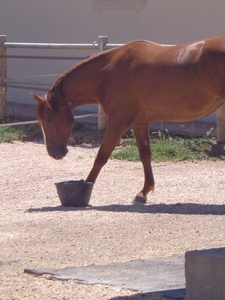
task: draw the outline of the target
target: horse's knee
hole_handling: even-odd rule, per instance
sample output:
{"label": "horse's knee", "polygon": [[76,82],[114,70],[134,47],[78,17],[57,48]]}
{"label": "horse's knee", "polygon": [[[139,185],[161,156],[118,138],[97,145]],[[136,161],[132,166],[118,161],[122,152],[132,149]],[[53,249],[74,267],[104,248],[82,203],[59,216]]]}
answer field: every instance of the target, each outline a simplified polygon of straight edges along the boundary
{"label": "horse's knee", "polygon": [[107,157],[103,155],[98,154],[95,160],[94,165],[96,166],[100,166],[100,167],[104,166],[107,162],[108,161],[108,157]]}

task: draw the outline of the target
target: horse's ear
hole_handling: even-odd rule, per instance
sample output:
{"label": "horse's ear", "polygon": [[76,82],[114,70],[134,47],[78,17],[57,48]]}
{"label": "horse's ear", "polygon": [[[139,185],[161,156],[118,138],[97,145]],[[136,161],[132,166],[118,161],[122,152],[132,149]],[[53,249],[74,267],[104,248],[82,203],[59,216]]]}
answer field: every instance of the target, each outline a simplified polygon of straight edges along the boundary
{"label": "horse's ear", "polygon": [[41,96],[36,95],[30,92],[31,95],[35,102],[39,103],[43,103],[44,102],[44,98]]}

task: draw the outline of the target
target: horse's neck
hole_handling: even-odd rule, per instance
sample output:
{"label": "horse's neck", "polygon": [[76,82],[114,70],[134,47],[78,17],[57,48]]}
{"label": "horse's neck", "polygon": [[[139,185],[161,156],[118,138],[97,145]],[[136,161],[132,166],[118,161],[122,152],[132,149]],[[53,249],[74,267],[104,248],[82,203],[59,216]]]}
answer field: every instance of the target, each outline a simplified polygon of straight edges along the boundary
{"label": "horse's neck", "polygon": [[99,92],[101,83],[106,73],[101,69],[106,65],[106,60],[103,55],[100,57],[98,56],[93,58],[88,61],[83,63],[72,71],[67,77],[64,83],[64,87],[63,89],[67,99],[74,101],[74,108],[77,106],[89,104],[99,104]]}

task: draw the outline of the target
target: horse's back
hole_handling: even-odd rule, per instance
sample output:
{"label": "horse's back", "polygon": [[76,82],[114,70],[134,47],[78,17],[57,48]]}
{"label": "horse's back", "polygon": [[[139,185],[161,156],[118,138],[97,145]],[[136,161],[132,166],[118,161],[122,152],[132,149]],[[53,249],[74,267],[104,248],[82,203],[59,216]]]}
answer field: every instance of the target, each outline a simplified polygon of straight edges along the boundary
{"label": "horse's back", "polygon": [[131,60],[129,61],[133,62],[144,64],[142,63],[151,64],[155,66],[166,65],[180,65],[184,64],[184,65],[196,63],[198,62],[202,55],[205,55],[209,53],[219,53],[217,52],[225,53],[225,36],[217,36],[219,37],[210,38],[196,42],[187,44],[175,45],[168,45],[160,44],[145,40],[139,40],[131,42],[123,46],[116,49],[112,53],[112,58],[113,63],[118,62]]}
{"label": "horse's back", "polygon": [[173,121],[188,121],[203,117],[218,108],[223,102],[220,98],[224,98],[225,92],[222,88],[221,81],[216,72],[221,76],[225,77],[225,61],[220,72],[215,68],[212,73],[209,67],[213,62],[206,60],[208,53],[223,53],[223,41],[225,41],[225,37],[221,37],[204,40],[190,44],[176,45],[163,45],[145,41],[135,41],[128,44],[111,53],[111,66],[109,74],[110,81],[107,82],[108,97],[114,100],[110,103],[126,107],[130,106],[138,114],[138,118],[137,122],[162,120]]}
{"label": "horse's back", "polygon": [[159,66],[166,65],[170,66],[192,63],[196,62],[199,58],[201,54],[201,51],[204,46],[204,41],[197,42],[192,44],[172,45],[165,45],[159,44],[144,40],[138,40],[127,44],[117,49],[111,55],[111,60],[114,65],[116,63],[121,64],[123,61],[127,63],[129,60],[133,67],[135,66],[146,64],[151,65],[156,67]]}

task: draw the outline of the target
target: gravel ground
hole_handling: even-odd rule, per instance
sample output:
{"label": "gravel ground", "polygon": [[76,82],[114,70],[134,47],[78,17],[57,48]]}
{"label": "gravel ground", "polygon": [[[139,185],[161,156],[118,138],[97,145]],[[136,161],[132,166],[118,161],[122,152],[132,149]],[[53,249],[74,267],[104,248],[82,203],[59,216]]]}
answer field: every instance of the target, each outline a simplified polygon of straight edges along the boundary
{"label": "gravel ground", "polygon": [[106,300],[130,299],[134,300],[143,299],[162,300],[161,294],[144,297],[131,290],[116,290],[106,285],[84,285],[72,280],[66,281],[48,280],[45,276],[37,277],[24,273],[24,269],[62,268],[68,266],[83,266],[94,263],[103,265],[109,263],[168,256],[175,254],[183,254],[188,250],[218,247],[224,247],[225,241],[225,186],[225,162],[200,162],[154,163],[153,167],[156,183],[156,191],[150,194],[146,206],[131,205],[132,200],[143,184],[143,171],[140,163],[125,162],[110,160],[100,174],[94,188],[89,208],[61,208],[53,182],[75,179],[81,179],[87,176],[97,152],[97,148],[93,148],[89,145],[70,147],[68,155],[62,161],[55,161],[46,154],[45,145],[36,143],[0,144],[1,178],[0,182],[1,196],[0,225],[0,300],[19,299],[101,299]]}

